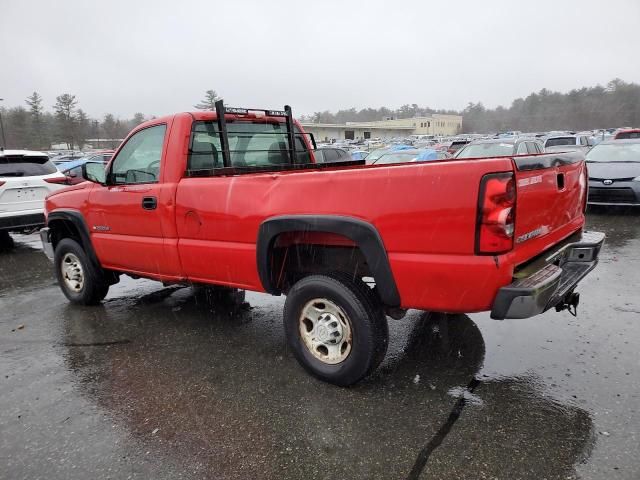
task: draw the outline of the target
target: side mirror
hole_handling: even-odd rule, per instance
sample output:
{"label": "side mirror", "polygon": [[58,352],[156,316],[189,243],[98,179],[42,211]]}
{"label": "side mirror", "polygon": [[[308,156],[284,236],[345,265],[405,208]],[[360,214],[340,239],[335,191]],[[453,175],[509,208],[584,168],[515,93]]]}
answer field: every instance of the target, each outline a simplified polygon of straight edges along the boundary
{"label": "side mirror", "polygon": [[106,176],[105,165],[101,162],[87,162],[81,166],[82,173],[82,177],[86,180],[103,185],[107,184],[106,183]]}

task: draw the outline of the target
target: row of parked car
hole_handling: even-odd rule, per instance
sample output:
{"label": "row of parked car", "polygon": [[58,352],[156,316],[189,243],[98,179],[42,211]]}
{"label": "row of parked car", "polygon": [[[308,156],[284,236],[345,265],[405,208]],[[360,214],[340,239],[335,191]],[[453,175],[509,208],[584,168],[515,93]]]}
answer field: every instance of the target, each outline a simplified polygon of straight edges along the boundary
{"label": "row of parked car", "polygon": [[545,134],[521,134],[517,132],[498,134],[492,138],[455,138],[450,140],[396,139],[395,143],[370,151],[363,151],[356,147],[349,152],[348,146],[322,146],[315,152],[316,160],[321,163],[360,160],[364,160],[366,164],[389,164],[441,160],[449,158],[466,159],[578,151],[584,154],[589,167],[589,189],[588,203],[596,205],[640,206],[640,129],[619,129],[614,131],[588,132],[552,132]]}
{"label": "row of parked car", "polygon": [[89,152],[75,152],[59,155],[52,155],[48,152],[51,161],[57,168],[61,172],[67,177],[67,183],[71,185],[84,181],[82,174],[82,165],[91,162],[98,162],[106,165],[111,158],[114,152],[113,150],[100,150]]}

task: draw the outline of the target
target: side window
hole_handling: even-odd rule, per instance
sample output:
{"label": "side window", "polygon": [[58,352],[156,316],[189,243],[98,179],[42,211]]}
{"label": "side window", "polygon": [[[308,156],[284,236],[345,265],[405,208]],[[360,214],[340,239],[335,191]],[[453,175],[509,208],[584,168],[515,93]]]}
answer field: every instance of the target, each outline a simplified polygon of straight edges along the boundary
{"label": "side window", "polygon": [[112,163],[111,176],[113,184],[125,184],[156,183],[159,179],[160,166],[163,144],[167,125],[158,125],[136,132],[124,145]]}
{"label": "side window", "polygon": [[519,144],[519,145],[516,152],[517,155],[526,154],[528,153],[526,142],[523,142]]}

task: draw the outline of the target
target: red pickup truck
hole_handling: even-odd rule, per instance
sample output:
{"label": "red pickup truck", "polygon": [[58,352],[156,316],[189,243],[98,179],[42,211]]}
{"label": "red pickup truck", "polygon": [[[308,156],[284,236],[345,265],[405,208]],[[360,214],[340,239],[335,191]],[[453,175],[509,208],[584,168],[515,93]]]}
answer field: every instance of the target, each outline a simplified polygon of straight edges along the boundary
{"label": "red pickup truck", "polygon": [[218,294],[248,290],[286,295],[284,323],[287,342],[302,366],[319,378],[340,385],[353,384],[375,369],[385,355],[388,339],[387,315],[398,318],[408,308],[447,312],[491,311],[493,319],[530,317],[551,308],[575,308],[579,299],[573,288],[596,264],[604,234],[583,232],[588,177],[581,153],[528,155],[389,165],[364,165],[364,161],[314,164],[313,140],[292,117],[289,106],[282,111],[225,108],[221,101],[213,112],[182,113],[145,122],[130,133],[107,166],[86,163],[83,174],[89,181],[52,194],[46,200],[47,227],[40,232],[46,254],[52,259],[60,287],[70,301],[83,304],[98,304],[122,273],[169,283],[205,285]]}

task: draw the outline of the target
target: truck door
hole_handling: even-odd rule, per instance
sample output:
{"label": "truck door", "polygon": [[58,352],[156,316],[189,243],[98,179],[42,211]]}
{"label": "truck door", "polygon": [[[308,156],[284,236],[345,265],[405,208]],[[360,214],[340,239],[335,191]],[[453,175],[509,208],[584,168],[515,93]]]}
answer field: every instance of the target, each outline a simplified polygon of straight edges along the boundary
{"label": "truck door", "polygon": [[87,218],[93,244],[101,264],[105,267],[158,276],[173,275],[177,273],[167,271],[173,263],[163,261],[164,251],[163,222],[168,222],[167,202],[161,202],[163,186],[160,180],[161,164],[164,158],[167,124],[158,124],[143,129],[130,136],[109,165],[107,186],[96,185],[89,197],[90,206]]}

